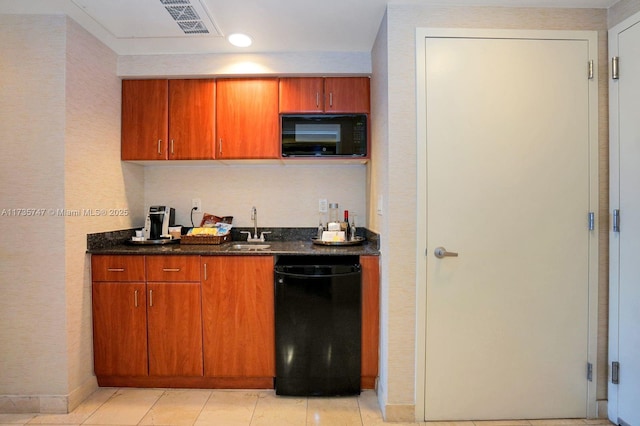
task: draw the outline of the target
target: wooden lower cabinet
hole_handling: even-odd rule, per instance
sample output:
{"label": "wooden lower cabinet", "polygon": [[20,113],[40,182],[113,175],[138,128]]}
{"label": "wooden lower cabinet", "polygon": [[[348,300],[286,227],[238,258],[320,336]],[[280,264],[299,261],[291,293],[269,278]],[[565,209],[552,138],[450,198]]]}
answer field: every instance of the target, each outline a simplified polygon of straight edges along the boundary
{"label": "wooden lower cabinet", "polygon": [[361,385],[363,389],[374,389],[378,375],[379,347],[379,256],[360,256],[360,262],[362,269],[362,337],[361,344],[362,348],[361,373]]}
{"label": "wooden lower cabinet", "polygon": [[275,374],[274,288],[273,283],[274,258],[270,256],[202,256],[202,295],[204,351],[204,376],[218,378],[230,388],[255,387],[272,387]]}
{"label": "wooden lower cabinet", "polygon": [[202,339],[202,326],[200,282],[154,282],[147,284],[149,302],[147,307],[148,327],[149,376],[203,376]]}
{"label": "wooden lower cabinet", "polygon": [[[94,355],[94,367],[99,386],[222,388],[273,388],[275,375],[274,256],[146,256],[140,255],[122,256],[92,255]],[[361,381],[363,389],[374,389],[378,374],[379,318],[379,258],[375,256],[361,256],[362,274],[362,346]]]}
{"label": "wooden lower cabinet", "polygon": [[147,327],[145,286],[145,282],[93,282],[93,296],[94,367],[96,376],[146,376],[148,372]]}

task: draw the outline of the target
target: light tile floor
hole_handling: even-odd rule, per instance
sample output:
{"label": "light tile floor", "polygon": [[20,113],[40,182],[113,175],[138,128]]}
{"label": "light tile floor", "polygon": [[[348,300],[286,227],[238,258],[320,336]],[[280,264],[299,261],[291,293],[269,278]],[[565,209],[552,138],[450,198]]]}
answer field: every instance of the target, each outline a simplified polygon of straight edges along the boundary
{"label": "light tile floor", "polygon": [[[100,388],[71,413],[63,415],[45,414],[0,414],[0,426],[33,425],[101,425],[105,426],[128,425],[203,426],[213,425],[230,426],[306,426],[315,425],[338,426],[374,426],[383,424],[375,393],[371,391],[364,391],[359,397],[319,398],[276,397],[273,391],[241,391],[113,388]],[[387,423],[391,425],[402,426],[548,426],[605,425],[611,424],[605,420],[579,420],[533,420],[527,421]]]}

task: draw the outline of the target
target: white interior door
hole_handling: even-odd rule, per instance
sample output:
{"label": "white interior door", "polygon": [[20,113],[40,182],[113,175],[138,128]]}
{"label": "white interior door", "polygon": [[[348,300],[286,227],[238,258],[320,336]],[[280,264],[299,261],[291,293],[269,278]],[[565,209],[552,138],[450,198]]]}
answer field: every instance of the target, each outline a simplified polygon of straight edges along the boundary
{"label": "white interior door", "polygon": [[[427,220],[426,307],[425,416],[427,420],[461,420],[587,417],[588,392],[587,371],[589,336],[589,289],[591,244],[597,244],[596,233],[588,230],[588,215],[592,207],[595,170],[591,170],[590,85],[596,83],[588,78],[589,46],[588,40],[443,37],[426,39],[426,214]],[[459,256],[438,258],[433,253],[439,246]]]}
{"label": "white interior door", "polygon": [[611,208],[620,211],[620,232],[611,232],[610,247],[611,252],[610,309],[610,361],[619,363],[619,383],[609,382],[609,418],[615,423],[625,425],[640,425],[640,261],[640,192],[640,14],[611,32],[610,42],[614,44],[611,52],[620,58],[620,77],[611,84],[612,109],[611,114]]}

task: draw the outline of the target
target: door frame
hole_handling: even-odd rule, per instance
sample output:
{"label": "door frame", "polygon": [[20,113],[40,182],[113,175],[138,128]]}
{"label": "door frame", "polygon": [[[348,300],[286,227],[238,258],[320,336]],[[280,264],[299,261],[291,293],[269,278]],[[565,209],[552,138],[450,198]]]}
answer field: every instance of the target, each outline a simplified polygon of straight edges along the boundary
{"label": "door frame", "polygon": [[[619,104],[618,87],[614,80],[609,75],[609,187],[609,208],[611,213],[620,207],[620,174],[619,163],[620,153],[619,117],[618,102]],[[619,316],[619,263],[620,257],[619,234],[613,232],[610,226],[609,231],[609,331],[608,354],[608,369],[610,369],[611,361],[619,360],[619,324],[618,320]],[[638,12],[608,30],[608,59],[619,55],[618,35],[625,30],[640,23],[640,12]],[[611,383],[611,375],[609,372],[607,381],[608,385],[608,400],[607,409],[608,418],[617,421],[618,417],[618,386]]]}
{"label": "door frame", "polygon": [[[416,332],[415,415],[417,421],[424,421],[426,417],[425,397],[426,385],[425,381],[426,365],[426,329],[427,231],[427,176],[426,163],[427,147],[425,142],[427,133],[426,112],[426,38],[431,37],[462,38],[495,38],[557,40],[584,40],[588,42],[589,56],[594,62],[593,77],[589,82],[589,161],[590,179],[589,210],[597,215],[598,211],[598,53],[598,40],[597,31],[534,30],[470,29],[441,28],[416,28],[416,70],[417,130],[417,207],[416,282]],[[597,368],[598,290],[598,220],[596,216],[594,231],[590,232],[589,244],[588,337],[587,360],[592,366],[592,381],[587,383],[586,407],[586,416],[595,418],[597,414],[596,389]],[[585,76],[589,65],[585,64]]]}

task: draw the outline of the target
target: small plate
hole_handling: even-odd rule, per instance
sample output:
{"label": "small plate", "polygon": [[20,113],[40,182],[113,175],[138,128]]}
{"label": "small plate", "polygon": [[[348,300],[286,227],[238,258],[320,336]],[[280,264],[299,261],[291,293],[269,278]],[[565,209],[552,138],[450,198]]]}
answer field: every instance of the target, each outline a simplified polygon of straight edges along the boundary
{"label": "small plate", "polygon": [[334,246],[347,246],[360,245],[367,239],[363,237],[356,237],[352,240],[344,241],[323,241],[317,238],[311,238],[312,242],[317,245]]}

